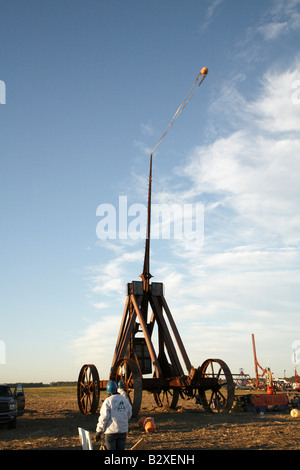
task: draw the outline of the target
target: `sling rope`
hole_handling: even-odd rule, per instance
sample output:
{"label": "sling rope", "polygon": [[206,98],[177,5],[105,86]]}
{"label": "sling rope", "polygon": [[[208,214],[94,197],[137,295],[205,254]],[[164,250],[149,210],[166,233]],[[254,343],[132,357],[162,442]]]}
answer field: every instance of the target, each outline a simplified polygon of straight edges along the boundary
{"label": "sling rope", "polygon": [[167,127],[156,145],[151,153],[151,155],[153,155],[155,151],[174,123],[175,121],[180,115],[192,98],[197,90],[204,80],[209,70],[205,67],[203,67],[200,72],[193,84],[188,93],[178,108]]}

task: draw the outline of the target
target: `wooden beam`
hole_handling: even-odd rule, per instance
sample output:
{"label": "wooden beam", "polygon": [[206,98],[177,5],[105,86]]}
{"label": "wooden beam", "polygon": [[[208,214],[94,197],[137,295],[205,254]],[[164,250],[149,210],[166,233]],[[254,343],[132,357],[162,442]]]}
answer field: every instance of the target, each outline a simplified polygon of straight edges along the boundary
{"label": "wooden beam", "polygon": [[190,372],[191,368],[192,367],[186,351],[182,341],[180,335],[173,318],[164,296],[159,296],[160,301],[161,300],[162,304],[167,316],[173,332],[175,338],[180,352],[188,372]]}
{"label": "wooden beam", "polygon": [[162,376],[162,372],[160,367],[159,362],[154,349],[149,332],[148,331],[146,322],[137,302],[136,298],[134,294],[131,294],[131,300],[133,304],[136,313],[142,329],[146,342],[152,363],[154,367],[156,375],[156,377],[160,377]]}
{"label": "wooden beam", "polygon": [[120,341],[124,331],[126,319],[128,311],[129,303],[129,296],[127,296],[124,309],[118,336],[117,340],[114,354],[113,358],[112,365],[114,365],[116,360],[117,355],[117,351],[119,350]]}
{"label": "wooden beam", "polygon": [[152,305],[153,311],[155,312],[156,320],[161,327],[163,331],[164,340],[166,348],[168,352],[171,362],[175,369],[175,375],[179,375],[179,376],[183,375],[183,370],[181,365],[173,342],[167,325],[163,316],[162,306],[160,304],[156,296],[152,296],[150,301]]}
{"label": "wooden beam", "polygon": [[131,316],[128,319],[128,321],[125,329],[124,330],[124,334],[120,343],[117,355],[115,361],[116,361],[124,357],[128,346],[129,342],[134,326],[136,319],[136,312],[132,312]]}

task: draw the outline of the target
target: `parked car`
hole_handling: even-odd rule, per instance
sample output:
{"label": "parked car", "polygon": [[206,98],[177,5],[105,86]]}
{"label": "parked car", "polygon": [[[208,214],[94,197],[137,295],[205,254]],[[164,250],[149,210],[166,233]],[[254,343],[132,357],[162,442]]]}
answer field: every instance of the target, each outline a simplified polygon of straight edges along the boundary
{"label": "parked car", "polygon": [[17,417],[23,415],[25,408],[25,396],[22,384],[17,384],[13,393],[8,385],[4,384],[0,384],[0,424],[7,424],[9,428],[15,428],[17,423]]}

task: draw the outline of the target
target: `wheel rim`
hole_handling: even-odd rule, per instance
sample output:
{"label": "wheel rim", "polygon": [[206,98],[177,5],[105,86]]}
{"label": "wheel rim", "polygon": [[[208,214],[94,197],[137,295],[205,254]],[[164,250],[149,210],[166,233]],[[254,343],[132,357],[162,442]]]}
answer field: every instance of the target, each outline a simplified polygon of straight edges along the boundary
{"label": "wheel rim", "polygon": [[214,383],[213,387],[209,390],[205,391],[205,389],[199,389],[199,393],[202,404],[205,410],[217,413],[230,411],[233,405],[234,399],[234,382],[229,368],[221,359],[207,359],[202,365],[200,371],[201,379],[213,379]]}
{"label": "wheel rim", "polygon": [[138,367],[134,360],[130,358],[124,358],[119,360],[113,368],[111,376],[111,380],[113,380],[117,383],[119,381],[123,381],[126,394],[132,406],[132,417],[136,417],[138,414],[140,409],[142,398],[142,378]]}
{"label": "wheel rim", "polygon": [[92,414],[97,412],[97,410],[100,398],[99,377],[97,369],[94,365],[87,364],[81,367],[78,379],[77,388],[77,397],[79,409],[81,413],[85,414],[92,413]]}

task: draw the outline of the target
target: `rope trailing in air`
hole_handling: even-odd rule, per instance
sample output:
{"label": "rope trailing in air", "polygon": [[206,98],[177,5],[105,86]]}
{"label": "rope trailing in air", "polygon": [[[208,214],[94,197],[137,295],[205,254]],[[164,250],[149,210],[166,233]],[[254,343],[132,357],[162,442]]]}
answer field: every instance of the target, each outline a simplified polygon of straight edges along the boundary
{"label": "rope trailing in air", "polygon": [[204,80],[208,72],[208,68],[203,67],[197,77],[189,91],[172,118],[169,124],[156,145],[150,155],[150,165],[149,178],[148,199],[147,222],[146,235],[145,248],[144,261],[143,272],[140,276],[143,280],[143,290],[148,292],[149,286],[149,280],[152,276],[150,273],[150,238],[151,204],[151,197],[152,175],[152,157],[155,151],[161,142],[176,120],[180,115]]}
{"label": "rope trailing in air", "polygon": [[199,87],[202,83],[207,75],[208,71],[207,67],[203,67],[200,72],[189,91],[172,118],[170,122],[156,145],[151,153],[151,157],[153,155],[155,151],[170,129],[176,120],[190,101]]}

